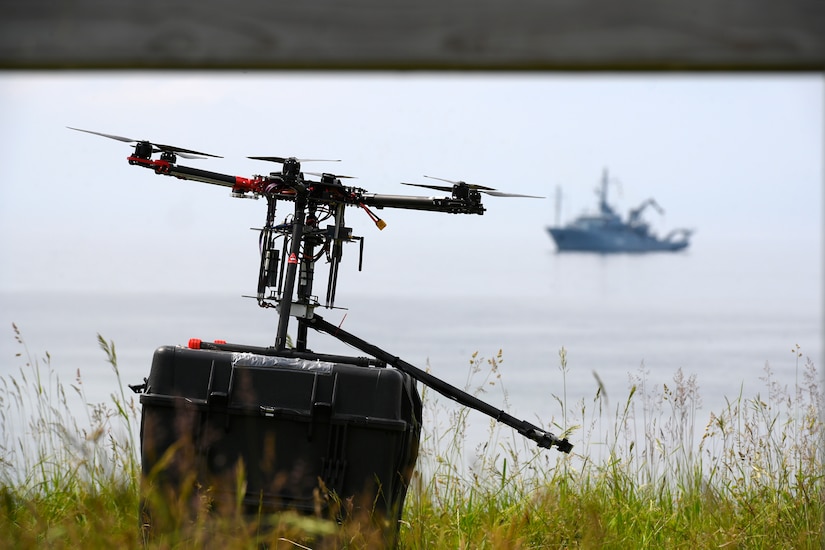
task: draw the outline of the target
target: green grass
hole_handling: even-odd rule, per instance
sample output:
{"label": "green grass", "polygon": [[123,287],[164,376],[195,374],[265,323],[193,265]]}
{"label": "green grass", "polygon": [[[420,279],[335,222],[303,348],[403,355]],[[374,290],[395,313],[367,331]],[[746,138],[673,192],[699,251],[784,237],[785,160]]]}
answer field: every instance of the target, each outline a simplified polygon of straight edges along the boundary
{"label": "green grass", "polygon": [[[485,441],[469,443],[468,424],[481,418],[426,391],[421,457],[407,497],[399,537],[400,548],[822,548],[824,507],[822,393],[816,368],[795,346],[791,353],[798,377],[792,389],[780,385],[767,365],[763,372],[764,392],[748,398],[741,392],[729,398],[724,408],[701,417],[697,380],[678,371],[667,385],[653,385],[644,369],[630,375],[630,389],[624,400],[611,406],[597,377],[592,398],[568,403],[565,382],[575,372],[562,349],[558,361],[562,394],[554,397],[560,412],[546,426],[577,444],[571,456],[540,449],[492,422]],[[141,538],[138,509],[141,498],[158,499],[141,481],[135,436],[140,414],[134,397],[123,392],[114,345],[100,337],[100,346],[113,372],[112,393],[105,403],[88,403],[79,371],[69,382],[59,379],[49,356],[33,357],[15,326],[22,365],[15,374],[0,378],[0,548],[142,548],[380,548],[380,529],[367,517],[349,517],[340,525],[321,514],[311,517],[285,513],[264,522],[241,515],[239,506],[229,506],[218,519],[212,514],[181,515],[178,503],[167,501],[169,516],[178,528],[147,543]],[[471,357],[467,387],[477,393],[502,390],[501,352],[491,358]],[[84,402],[85,419],[73,417],[72,399]]]}

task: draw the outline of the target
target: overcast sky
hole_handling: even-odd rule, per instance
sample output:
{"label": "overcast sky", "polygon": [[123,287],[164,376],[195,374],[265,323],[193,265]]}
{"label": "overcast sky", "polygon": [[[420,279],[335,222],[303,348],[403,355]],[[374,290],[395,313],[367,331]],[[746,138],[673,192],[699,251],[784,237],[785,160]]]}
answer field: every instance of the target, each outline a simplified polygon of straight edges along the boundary
{"label": "overcast sky", "polygon": [[399,182],[426,182],[424,174],[489,186],[509,192],[544,195],[545,200],[486,197],[484,217],[393,210],[379,211],[389,227],[380,232],[359,209],[349,209],[346,222],[365,240],[365,273],[355,274],[358,245],[348,245],[341,269],[348,288],[393,291],[425,280],[435,284],[476,286],[477,290],[494,283],[482,267],[554,250],[544,227],[554,221],[556,187],[561,188],[563,222],[595,206],[594,190],[605,167],[622,183],[610,189],[622,212],[651,196],[667,211],[663,217],[649,211],[654,228],[662,233],[677,226],[697,229],[693,246],[712,246],[717,242],[805,243],[809,250],[821,251],[823,163],[823,76],[816,74],[744,75],[701,75],[334,73],[0,73],[0,165],[4,174],[0,182],[0,290],[124,290],[254,292],[257,276],[257,236],[250,229],[263,223],[265,202],[230,198],[226,188],[162,177],[124,161],[133,149],[127,144],[69,130],[69,126],[174,145],[225,157],[206,160],[179,160],[180,164],[241,176],[277,170],[278,166],[244,158],[255,155],[342,159],[341,163],[304,165],[304,171],[329,171],[358,177],[348,181],[375,193],[414,194],[418,191]]}

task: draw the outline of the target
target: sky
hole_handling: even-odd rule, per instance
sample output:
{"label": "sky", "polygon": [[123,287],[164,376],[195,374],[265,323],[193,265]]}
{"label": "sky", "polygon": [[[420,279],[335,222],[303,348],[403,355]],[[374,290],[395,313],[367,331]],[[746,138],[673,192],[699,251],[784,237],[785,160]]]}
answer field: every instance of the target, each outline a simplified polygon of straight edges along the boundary
{"label": "sky", "polygon": [[506,292],[524,259],[554,251],[544,226],[555,223],[557,206],[563,222],[595,207],[595,190],[604,169],[620,184],[611,186],[611,199],[624,211],[652,196],[665,209],[664,217],[648,211],[654,230],[663,233],[678,226],[695,229],[694,247],[746,241],[778,247],[797,242],[821,253],[825,82],[822,74],[669,74],[447,73],[107,72],[0,72],[0,232],[0,291],[185,292],[253,293],[257,280],[257,233],[249,230],[264,223],[265,201],[233,199],[226,188],[161,176],[126,163],[131,145],[67,129],[73,127],[184,147],[224,157],[205,160],[179,160],[179,164],[245,177],[279,169],[246,156],[291,156],[342,161],[304,164],[304,171],[328,171],[357,177],[347,182],[375,193],[439,195],[403,186],[399,182],[429,183],[424,175],[479,184],[509,192],[546,196],[544,200],[486,197],[483,217],[396,210],[378,211],[388,227],[380,232],[360,210],[348,209],[347,222],[365,240],[364,273],[357,273],[357,244],[345,249],[338,290],[413,294],[420,289],[437,288],[459,292]]}

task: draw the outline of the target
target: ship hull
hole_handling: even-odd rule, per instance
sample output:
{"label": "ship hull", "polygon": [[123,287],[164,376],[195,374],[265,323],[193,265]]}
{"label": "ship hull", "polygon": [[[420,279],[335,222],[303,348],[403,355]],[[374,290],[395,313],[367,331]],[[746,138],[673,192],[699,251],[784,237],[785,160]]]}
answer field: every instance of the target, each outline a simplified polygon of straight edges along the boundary
{"label": "ship hull", "polygon": [[572,228],[551,228],[546,229],[553,239],[559,252],[566,251],[592,252],[603,253],[639,253],[683,250],[689,243],[685,240],[670,241],[657,239],[649,235],[641,235],[629,230],[584,230]]}

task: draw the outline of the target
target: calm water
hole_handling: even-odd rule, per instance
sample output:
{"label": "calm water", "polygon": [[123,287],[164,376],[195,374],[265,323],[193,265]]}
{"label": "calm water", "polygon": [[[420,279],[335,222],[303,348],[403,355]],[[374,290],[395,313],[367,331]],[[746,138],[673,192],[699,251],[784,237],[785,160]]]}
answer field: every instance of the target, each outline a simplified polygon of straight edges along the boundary
{"label": "calm water", "polygon": [[[487,293],[450,293],[440,287],[382,296],[348,294],[340,286],[337,303],[350,309],[319,312],[328,320],[357,335],[461,388],[467,383],[471,353],[489,358],[502,348],[501,382],[483,397],[496,406],[504,406],[502,387],[507,391],[511,412],[530,421],[558,419],[563,411],[551,395],[563,396],[558,350],[565,347],[570,370],[565,381],[568,404],[583,398],[590,403],[598,387],[594,373],[602,380],[612,407],[628,396],[628,378],[643,366],[652,385],[670,382],[677,369],[696,376],[703,402],[698,421],[703,425],[710,411],[721,409],[726,397],[751,396],[765,389],[759,378],[768,363],[781,384],[793,386],[798,364],[790,349],[796,345],[822,370],[822,266],[818,246],[795,254],[785,246],[749,248],[700,249],[677,255],[607,257],[541,252],[519,266],[531,274],[514,280],[511,271],[499,273],[508,282]],[[89,401],[102,403],[116,389],[114,376],[97,344],[97,333],[115,342],[124,383],[138,383],[148,372],[153,350],[162,344],[184,344],[192,337],[256,345],[272,345],[277,321],[274,310],[260,310],[251,299],[219,293],[210,295],[18,293],[0,293],[0,376],[15,375],[24,361],[14,354],[24,351],[14,340],[11,322],[18,325],[30,352],[40,357],[47,351],[62,380],[71,381],[80,368]],[[310,333],[310,347],[320,352],[361,355],[327,336]],[[470,416],[471,422],[485,431],[488,419],[479,413]]]}

